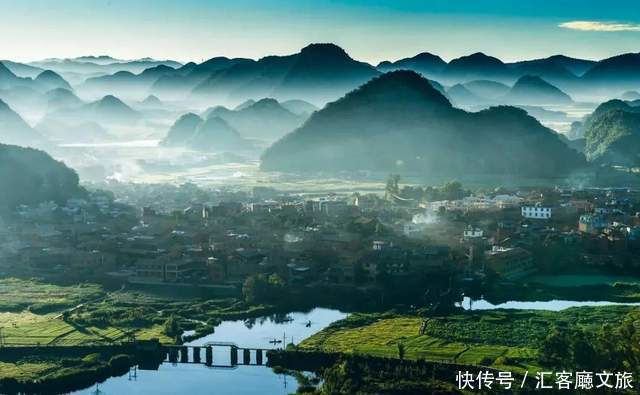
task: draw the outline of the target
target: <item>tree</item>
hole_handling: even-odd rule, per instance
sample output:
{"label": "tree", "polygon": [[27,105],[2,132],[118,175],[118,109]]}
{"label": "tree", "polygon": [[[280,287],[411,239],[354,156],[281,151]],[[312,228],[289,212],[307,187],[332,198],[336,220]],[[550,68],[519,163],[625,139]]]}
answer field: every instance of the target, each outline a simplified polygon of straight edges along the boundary
{"label": "tree", "polygon": [[539,357],[540,362],[545,366],[558,367],[563,367],[569,365],[568,361],[571,359],[570,350],[570,341],[565,331],[562,331],[555,327],[544,340],[540,348]]}
{"label": "tree", "polygon": [[399,193],[399,186],[400,176],[397,174],[391,174],[387,179],[386,185],[386,189],[385,189],[387,196],[388,199],[390,195],[398,195]]}
{"label": "tree", "polygon": [[445,184],[441,189],[442,194],[445,200],[460,200],[465,196],[465,192],[463,188],[461,183],[457,181],[452,181]]}
{"label": "tree", "polygon": [[268,286],[267,282],[263,275],[250,275],[245,281],[243,285],[242,291],[245,301],[249,303],[253,303],[263,299],[267,292]]}
{"label": "tree", "polygon": [[268,277],[262,274],[255,274],[248,277],[245,281],[243,285],[242,291],[245,301],[249,303],[276,302],[280,300],[284,296],[285,286],[285,281],[277,274],[272,274]]}
{"label": "tree", "polygon": [[403,360],[405,355],[405,347],[403,343],[402,342],[398,342],[397,344],[398,356],[400,360]]}
{"label": "tree", "polygon": [[174,338],[175,338],[181,335],[182,331],[177,317],[173,314],[165,321],[164,326],[164,333],[168,336]]}

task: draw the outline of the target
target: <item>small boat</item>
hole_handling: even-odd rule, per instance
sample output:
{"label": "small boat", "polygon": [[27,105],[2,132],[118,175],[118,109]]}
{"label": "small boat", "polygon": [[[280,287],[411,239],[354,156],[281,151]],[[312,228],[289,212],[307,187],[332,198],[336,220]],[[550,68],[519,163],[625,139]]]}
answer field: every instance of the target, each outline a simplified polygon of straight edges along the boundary
{"label": "small boat", "polygon": [[278,344],[282,343],[282,340],[272,339],[274,340],[270,340],[269,343],[272,344]]}
{"label": "small boat", "polygon": [[306,327],[311,327],[311,323],[312,324],[310,320],[309,320],[307,324],[306,322]]}

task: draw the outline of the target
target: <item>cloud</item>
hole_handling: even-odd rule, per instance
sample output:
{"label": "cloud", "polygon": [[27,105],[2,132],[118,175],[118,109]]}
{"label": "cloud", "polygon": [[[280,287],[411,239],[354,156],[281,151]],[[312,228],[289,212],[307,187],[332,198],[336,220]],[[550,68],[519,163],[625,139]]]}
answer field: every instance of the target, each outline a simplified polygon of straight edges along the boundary
{"label": "cloud", "polygon": [[584,21],[583,21],[568,21],[570,22],[565,22],[558,25],[559,27],[567,29],[583,31],[612,32],[628,31],[635,32],[640,32],[640,24],[621,23],[613,22]]}

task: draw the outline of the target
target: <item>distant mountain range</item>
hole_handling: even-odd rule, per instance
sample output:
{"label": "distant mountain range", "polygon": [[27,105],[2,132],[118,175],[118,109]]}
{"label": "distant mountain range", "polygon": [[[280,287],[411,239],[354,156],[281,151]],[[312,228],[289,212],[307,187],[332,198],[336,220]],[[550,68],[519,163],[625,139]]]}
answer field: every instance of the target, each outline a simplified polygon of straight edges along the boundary
{"label": "distant mountain range", "polygon": [[[273,97],[279,100],[302,99],[320,104],[333,100],[382,72],[404,69],[413,70],[428,78],[450,86],[475,80],[488,80],[511,85],[525,75],[537,76],[565,91],[582,92],[591,88],[634,89],[640,80],[640,54],[628,53],[597,61],[573,58],[563,55],[556,55],[545,58],[506,63],[495,57],[479,52],[457,58],[447,62],[435,54],[425,52],[395,61],[382,61],[376,67],[352,59],[345,51],[333,44],[311,44],[295,54],[283,56],[267,56],[258,60],[238,58],[215,57],[199,64],[192,62],[185,64],[176,61],[151,59],[123,60],[104,55],[62,59],[48,59],[27,63],[5,60],[4,65],[16,76],[34,79],[45,70],[51,70],[75,85],[92,78],[90,84],[119,83],[145,88],[144,97],[151,93],[161,98],[194,96],[241,102],[247,99]],[[308,92],[308,96],[301,96],[301,88]],[[141,76],[144,70],[157,69]]]}
{"label": "distant mountain range", "polygon": [[[266,98],[256,101],[249,101],[242,104],[233,110],[220,106],[209,109],[203,113],[203,117],[207,119],[211,117],[219,117],[223,119],[243,136],[249,138],[271,141],[274,141],[292,131],[303,123],[309,115],[309,110],[316,107],[308,103],[301,101],[292,101],[281,103],[274,99],[270,98]],[[291,111],[290,108],[298,111]]]}
{"label": "distant mountain range", "polygon": [[[267,56],[258,60],[238,58],[215,57],[199,64],[192,62],[184,64],[168,60],[141,59],[129,61],[116,59],[105,55],[80,57],[71,59],[49,59],[28,64],[6,61],[5,68],[17,78],[13,83],[19,83],[21,78],[27,77],[33,80],[46,69],[54,72],[75,88],[92,92],[97,96],[112,94],[119,96],[135,93],[138,101],[151,94],[161,99],[179,100],[188,99],[236,104],[252,99],[271,97],[281,101],[300,99],[319,105],[332,101],[383,72],[406,69],[416,71],[425,77],[450,87],[460,84],[476,97],[494,100],[466,85],[476,80],[512,85],[525,76],[537,77],[572,96],[592,94],[599,97],[636,89],[640,80],[640,54],[625,54],[598,61],[573,58],[563,55],[556,55],[545,58],[506,63],[495,57],[479,52],[457,58],[447,62],[435,54],[425,52],[395,61],[383,61],[374,66],[353,59],[341,48],[333,44],[311,44],[297,53],[283,56]],[[459,86],[454,93],[468,95]],[[3,85],[3,71],[0,69],[0,90]]]}
{"label": "distant mountain range", "polygon": [[315,172],[320,171],[362,170],[429,173],[456,176],[467,174],[495,174],[517,176],[552,177],[562,175],[585,166],[584,156],[568,147],[556,133],[546,128],[523,110],[512,107],[496,107],[476,113],[470,113],[454,108],[448,100],[425,79],[412,71],[395,71],[376,78],[312,115],[304,125],[271,146],[263,155],[262,168],[267,170]]}
{"label": "distant mountain range", "polygon": [[[71,92],[61,89],[57,89],[47,93],[49,100],[49,110],[43,118],[39,121],[38,129],[53,129],[48,124],[54,125],[58,130],[65,127],[76,128],[81,125],[94,124],[103,125],[130,126],[135,124],[142,119],[142,114],[135,110],[118,98],[112,95],[108,95],[98,100],[92,102],[86,103],[81,100]],[[74,134],[70,133],[70,139]],[[94,135],[98,137],[99,133]]]}
{"label": "distant mountain range", "polygon": [[216,73],[193,89],[193,95],[203,98],[241,101],[248,98],[272,97],[280,100],[297,99],[302,98],[313,103],[322,103],[331,100],[360,85],[380,73],[373,66],[353,60],[344,50],[332,44],[312,44],[302,49],[299,53],[286,56],[269,56],[256,61],[237,64]]}
{"label": "distant mountain range", "polygon": [[464,84],[457,84],[451,87],[446,91],[447,95],[452,102],[459,106],[476,106],[486,104],[538,105],[569,105],[573,103],[572,98],[560,89],[551,84],[539,77],[535,76],[526,75],[519,78],[512,87],[498,82],[485,80],[477,80],[468,82]]}
{"label": "distant mountain range", "polygon": [[432,76],[437,75],[443,71],[446,68],[447,64],[443,59],[436,55],[430,53],[424,52],[413,57],[401,59],[393,62],[389,61],[385,61],[381,62],[377,65],[377,69],[384,72],[407,69],[415,71],[425,76]]}
{"label": "distant mountain range", "polygon": [[518,79],[514,85],[505,96],[504,100],[509,103],[535,105],[542,105],[549,104],[553,105],[564,104],[569,104],[573,102],[571,97],[558,88],[547,82],[540,77],[527,75]]}
{"label": "distant mountain range", "polygon": [[135,60],[122,60],[104,56],[98,57],[85,57],[61,59],[47,59],[28,63],[29,66],[52,70],[60,74],[70,73],[93,74],[109,74],[121,71],[125,71],[136,74],[144,71],[144,70],[162,65],[174,68],[178,68],[183,65],[179,62],[168,60],[141,59]]}
{"label": "distant mountain range", "polygon": [[187,148],[198,151],[215,152],[246,150],[252,148],[252,144],[241,136],[240,134],[223,119],[215,115],[211,116],[205,120],[192,113],[188,113],[180,117],[170,129],[161,143],[162,146]]}

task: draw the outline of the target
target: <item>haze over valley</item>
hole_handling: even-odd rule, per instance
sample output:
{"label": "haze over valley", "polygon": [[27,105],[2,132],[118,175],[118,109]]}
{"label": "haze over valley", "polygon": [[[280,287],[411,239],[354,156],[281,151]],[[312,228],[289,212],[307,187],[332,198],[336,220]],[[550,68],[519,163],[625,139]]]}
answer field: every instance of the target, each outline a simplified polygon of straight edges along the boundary
{"label": "haze over valley", "polygon": [[[123,60],[104,55],[62,59],[49,59],[25,63],[8,60],[0,62],[0,143],[40,148],[76,170],[83,181],[149,181],[206,183],[226,179],[241,183],[288,178],[295,175],[327,177],[342,172],[363,176],[395,172],[428,177],[435,174],[461,178],[470,174],[543,178],[589,173],[593,164],[633,167],[637,165],[637,126],[632,119],[640,103],[640,56],[630,53],[596,61],[559,56],[509,63],[481,52],[446,61],[434,54],[425,52],[399,60],[384,61],[374,65],[359,61],[334,44],[310,44],[294,54],[253,59],[218,56],[199,63],[149,59]],[[604,125],[620,125],[614,138]],[[391,139],[399,145],[389,152],[383,152]],[[201,177],[206,169],[217,176]],[[619,145],[632,154],[622,154]]]}

